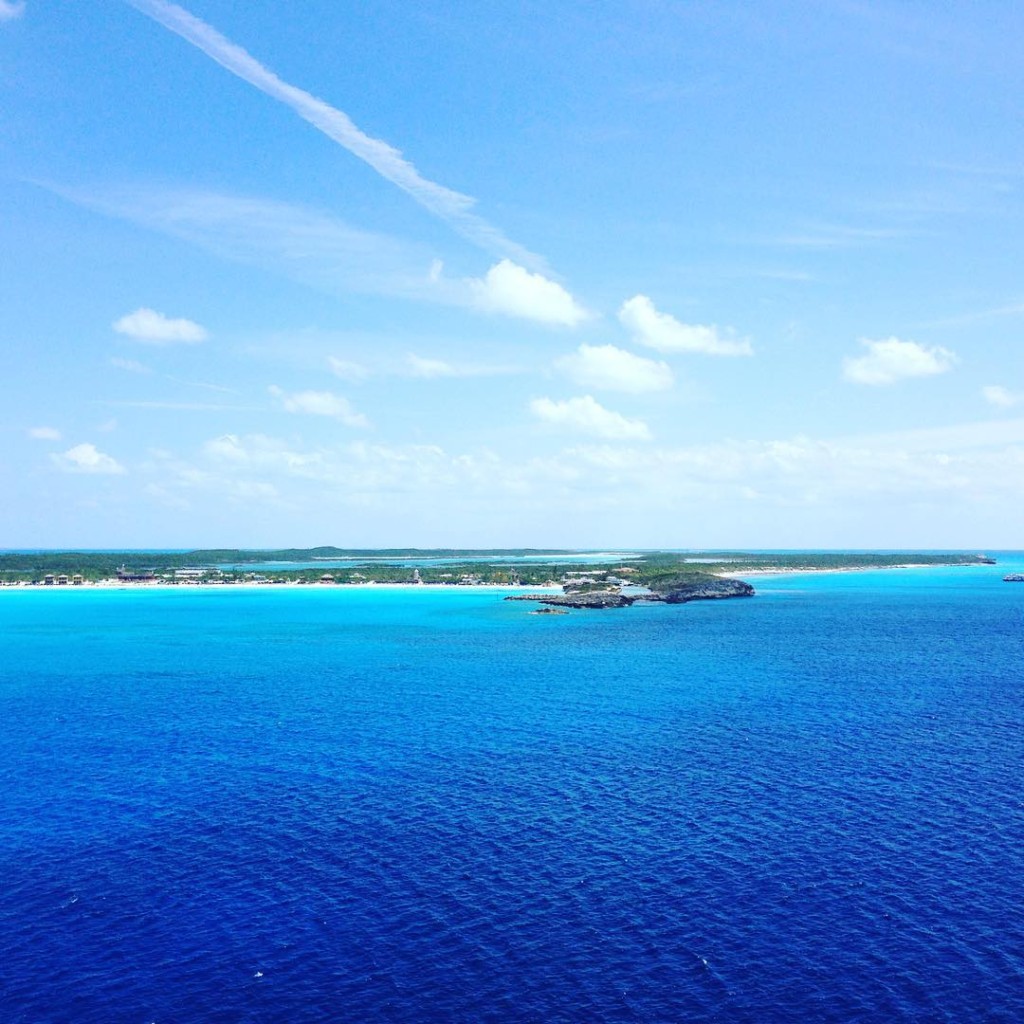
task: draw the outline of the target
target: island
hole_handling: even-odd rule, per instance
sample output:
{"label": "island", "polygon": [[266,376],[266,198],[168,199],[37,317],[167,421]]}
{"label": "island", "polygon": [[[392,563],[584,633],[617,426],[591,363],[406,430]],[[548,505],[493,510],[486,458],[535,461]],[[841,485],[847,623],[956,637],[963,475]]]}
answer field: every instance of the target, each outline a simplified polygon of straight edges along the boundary
{"label": "island", "polygon": [[673,604],[751,596],[755,588],[745,579],[762,573],[845,571],[916,566],[974,566],[995,564],[987,555],[953,552],[780,552],[684,550],[668,551],[542,549],[426,549],[410,548],[364,549],[325,546],[266,550],[242,549],[198,549],[186,551],[0,551],[0,587],[38,586],[42,587],[263,586],[397,586],[496,587],[517,591],[511,596],[543,603],[547,608],[618,609],[643,601]]}

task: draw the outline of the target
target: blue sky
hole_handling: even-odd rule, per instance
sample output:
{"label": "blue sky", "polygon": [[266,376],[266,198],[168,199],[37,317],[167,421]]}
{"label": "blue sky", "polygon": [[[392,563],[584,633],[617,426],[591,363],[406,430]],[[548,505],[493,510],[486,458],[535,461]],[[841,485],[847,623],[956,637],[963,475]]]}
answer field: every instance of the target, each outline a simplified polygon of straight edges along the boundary
{"label": "blue sky", "polygon": [[0,0],[0,334],[6,383],[0,415],[0,546],[276,546],[1019,547],[1024,474],[1022,61],[1024,9],[1013,3],[581,3],[271,3]]}

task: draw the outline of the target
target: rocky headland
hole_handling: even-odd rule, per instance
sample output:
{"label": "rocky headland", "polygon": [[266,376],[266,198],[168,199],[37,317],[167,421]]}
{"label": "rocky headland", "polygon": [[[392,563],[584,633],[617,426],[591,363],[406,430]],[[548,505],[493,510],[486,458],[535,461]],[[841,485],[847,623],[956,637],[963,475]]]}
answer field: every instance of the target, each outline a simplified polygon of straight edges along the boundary
{"label": "rocky headland", "polygon": [[618,587],[575,586],[567,585],[563,594],[543,593],[509,595],[505,600],[520,601],[535,601],[545,605],[560,608],[589,609],[603,609],[627,607],[638,602],[660,602],[668,604],[680,604],[701,600],[715,600],[754,596],[754,587],[742,580],[712,576],[704,573],[691,573],[652,580],[647,591],[625,593]]}
{"label": "rocky headland", "polygon": [[677,604],[700,600],[713,600],[754,596],[755,590],[752,585],[744,581],[732,578],[711,576],[707,574],[692,574],[684,576],[670,577],[663,579],[654,579],[649,583],[650,594],[639,596],[641,600],[661,601],[671,604]]}
{"label": "rocky headland", "polygon": [[554,608],[598,609],[626,607],[633,604],[637,598],[632,595],[627,595],[611,590],[594,590],[583,592],[571,592],[563,594],[542,593],[506,596],[505,600],[514,601],[535,601]]}

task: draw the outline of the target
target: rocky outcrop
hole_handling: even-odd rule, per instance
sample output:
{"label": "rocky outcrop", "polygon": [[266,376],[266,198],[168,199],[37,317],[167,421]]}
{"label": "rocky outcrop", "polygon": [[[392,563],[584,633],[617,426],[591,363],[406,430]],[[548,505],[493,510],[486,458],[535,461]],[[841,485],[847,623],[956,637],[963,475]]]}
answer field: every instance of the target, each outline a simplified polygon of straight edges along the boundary
{"label": "rocky outcrop", "polygon": [[599,609],[625,607],[634,603],[635,596],[627,596],[612,590],[592,590],[584,592],[559,594],[550,592],[507,596],[504,600],[517,601],[535,601],[552,607],[546,610],[553,611],[557,608]]}
{"label": "rocky outcrop", "polygon": [[662,584],[648,595],[640,595],[639,600],[661,601],[671,604],[685,603],[697,600],[714,600],[739,597],[749,597],[755,594],[754,586],[744,581],[730,578],[703,576],[699,578],[667,582]]}
{"label": "rocky outcrop", "polygon": [[694,573],[655,581],[650,592],[623,594],[617,589],[589,589],[556,594],[550,592],[509,595],[504,599],[518,601],[535,601],[554,608],[599,609],[627,607],[638,601],[680,604],[698,600],[713,600],[754,596],[754,587],[742,580],[716,577],[709,574]]}
{"label": "rocky outcrop", "polygon": [[626,607],[634,603],[635,598],[613,591],[590,591],[579,593],[556,595],[546,595],[540,599],[543,604],[563,608],[590,609],[598,609]]}

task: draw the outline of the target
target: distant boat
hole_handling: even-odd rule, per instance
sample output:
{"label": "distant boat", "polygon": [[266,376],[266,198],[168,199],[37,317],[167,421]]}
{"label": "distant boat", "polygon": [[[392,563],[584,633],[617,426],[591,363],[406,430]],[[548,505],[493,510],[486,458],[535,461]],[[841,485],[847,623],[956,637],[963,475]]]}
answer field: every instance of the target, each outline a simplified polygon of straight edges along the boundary
{"label": "distant boat", "polygon": [[1003,579],[1006,582],[1024,582],[1024,574],[1018,573],[1006,575]]}

